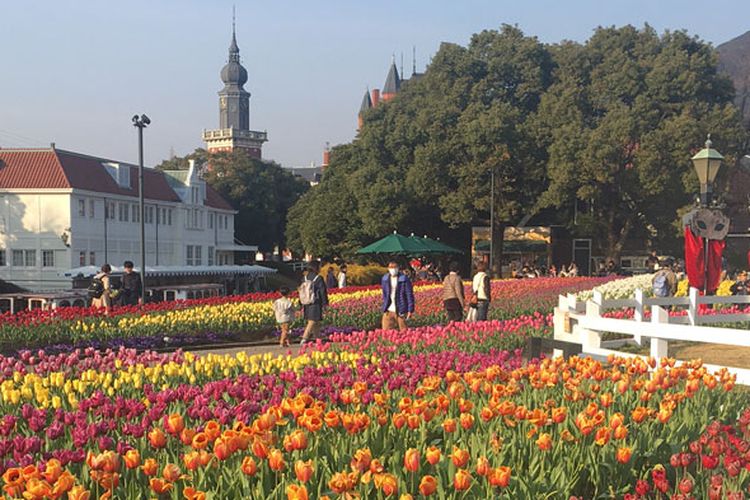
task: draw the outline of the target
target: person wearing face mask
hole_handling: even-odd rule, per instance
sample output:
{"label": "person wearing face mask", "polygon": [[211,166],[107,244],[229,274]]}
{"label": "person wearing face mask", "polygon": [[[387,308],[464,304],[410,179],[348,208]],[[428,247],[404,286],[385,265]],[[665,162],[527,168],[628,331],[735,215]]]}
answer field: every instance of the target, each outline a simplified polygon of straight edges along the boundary
{"label": "person wearing face mask", "polygon": [[388,330],[393,329],[397,326],[399,330],[404,331],[407,327],[406,321],[411,318],[414,311],[415,302],[412,284],[410,279],[403,273],[399,269],[398,263],[391,261],[388,265],[388,273],[383,276],[381,280],[381,284],[383,297],[382,318],[382,330]]}

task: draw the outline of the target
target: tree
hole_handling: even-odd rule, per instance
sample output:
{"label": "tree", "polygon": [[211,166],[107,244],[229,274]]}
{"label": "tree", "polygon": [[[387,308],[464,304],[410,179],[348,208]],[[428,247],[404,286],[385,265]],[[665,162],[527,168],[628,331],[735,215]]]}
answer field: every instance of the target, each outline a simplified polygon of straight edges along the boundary
{"label": "tree", "polygon": [[569,207],[578,201],[584,201],[590,210],[579,221],[578,231],[592,235],[608,258],[618,259],[628,238],[642,236],[664,243],[674,235],[673,223],[680,208],[690,203],[698,184],[689,159],[691,151],[702,145],[707,132],[712,132],[718,146],[732,158],[744,136],[739,115],[731,104],[733,95],[730,81],[717,73],[715,53],[711,47],[681,31],[659,36],[648,26],[641,30],[627,26],[622,28],[599,28],[586,44],[563,43],[552,52],[557,66],[556,81],[543,96],[538,117],[541,141],[549,152],[548,187],[540,200],[540,206]]}
{"label": "tree", "polygon": [[245,243],[258,245],[261,251],[272,251],[275,247],[284,248],[286,244],[285,240],[287,212],[309,187],[306,182],[283,169],[278,164],[250,157],[244,151],[208,153],[203,150],[197,150],[192,154],[182,158],[174,158],[163,162],[156,168],[167,169],[187,169],[188,159],[195,159],[198,164],[209,166],[204,175],[204,180],[232,205],[238,212],[235,218],[235,237]]}

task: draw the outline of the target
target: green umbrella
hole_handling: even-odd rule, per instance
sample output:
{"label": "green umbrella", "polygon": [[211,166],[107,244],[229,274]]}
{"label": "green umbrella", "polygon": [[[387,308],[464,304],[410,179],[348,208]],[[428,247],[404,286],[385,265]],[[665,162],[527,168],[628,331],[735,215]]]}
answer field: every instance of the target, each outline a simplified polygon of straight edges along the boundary
{"label": "green umbrella", "polygon": [[425,247],[418,241],[411,237],[407,237],[394,232],[394,233],[387,236],[357,251],[358,254],[385,254],[408,255],[424,253]]}

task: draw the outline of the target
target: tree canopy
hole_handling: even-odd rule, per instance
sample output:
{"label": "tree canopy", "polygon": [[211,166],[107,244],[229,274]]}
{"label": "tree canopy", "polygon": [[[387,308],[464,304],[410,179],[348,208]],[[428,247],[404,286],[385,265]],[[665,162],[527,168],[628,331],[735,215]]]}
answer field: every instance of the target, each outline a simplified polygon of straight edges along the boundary
{"label": "tree canopy", "polygon": [[[569,225],[573,232],[594,236],[607,256],[617,257],[626,239],[643,235],[663,243],[674,237],[678,209],[690,203],[698,184],[689,159],[709,130],[730,164],[746,135],[732,102],[732,84],[717,72],[714,48],[681,31],[659,35],[649,27],[598,28],[588,42],[546,45],[507,24],[498,30],[487,30],[473,36],[467,46],[443,43],[423,76],[405,81],[398,96],[366,112],[363,126],[353,142],[334,148],[322,182],[305,194],[289,212],[287,232],[290,247],[322,256],[343,255],[391,231],[433,235],[465,245],[469,226],[490,216],[491,172],[495,176],[494,192],[497,236],[504,225],[514,225],[538,212],[551,212],[555,222]],[[574,208],[586,207],[581,216],[573,219]]]}

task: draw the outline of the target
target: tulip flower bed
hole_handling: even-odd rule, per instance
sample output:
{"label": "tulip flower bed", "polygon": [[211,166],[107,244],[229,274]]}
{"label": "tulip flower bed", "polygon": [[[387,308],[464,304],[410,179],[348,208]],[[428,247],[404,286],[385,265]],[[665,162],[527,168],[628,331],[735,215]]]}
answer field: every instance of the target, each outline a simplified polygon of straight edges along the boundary
{"label": "tulip flower bed", "polygon": [[[15,315],[0,316],[0,350],[6,352],[24,347],[37,348],[52,346],[58,351],[74,347],[95,347],[120,346],[148,348],[198,344],[202,335],[208,342],[226,339],[261,339],[276,328],[272,307],[275,294],[254,294],[238,297],[226,297],[169,303],[150,304],[141,311],[133,308],[116,308],[110,317],[91,309],[64,308],[51,312],[30,311]],[[606,281],[599,278],[570,278],[566,279],[509,280],[492,282],[493,301],[490,311],[491,319],[505,319],[542,310],[551,310],[560,294],[590,288]],[[331,293],[324,323],[336,329],[353,329],[372,330],[380,324],[381,292],[379,287],[353,287]],[[417,308],[411,324],[416,326],[437,324],[446,320],[442,309],[441,284],[420,284],[415,286]]]}
{"label": "tulip flower bed", "polygon": [[[337,344],[316,344],[297,357],[195,355],[187,353],[160,354],[130,350],[100,352],[92,349],[59,355],[25,352],[20,357],[0,357],[0,471],[6,496],[22,498],[87,498],[91,497],[138,498],[149,495],[164,498],[397,498],[403,494],[441,498],[540,498],[596,497],[635,494],[638,482],[700,437],[708,422],[735,420],[745,403],[727,372],[712,374],[697,362],[677,367],[666,361],[652,372],[644,361],[612,358],[607,365],[588,359],[534,361],[523,365],[517,339],[547,325],[545,313],[507,320],[417,328],[404,332],[354,333]],[[670,472],[665,477],[674,485],[677,476]]]}

